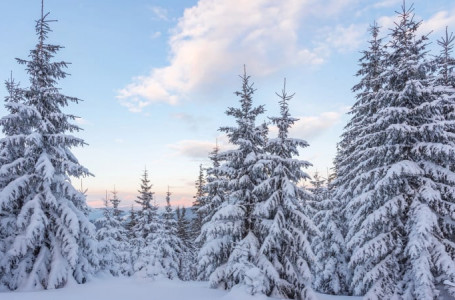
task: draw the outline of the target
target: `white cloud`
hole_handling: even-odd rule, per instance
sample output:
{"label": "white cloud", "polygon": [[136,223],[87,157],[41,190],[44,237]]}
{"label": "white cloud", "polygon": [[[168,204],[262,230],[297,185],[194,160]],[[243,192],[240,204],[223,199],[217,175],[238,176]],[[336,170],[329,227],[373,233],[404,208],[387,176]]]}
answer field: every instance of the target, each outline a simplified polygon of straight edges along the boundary
{"label": "white cloud", "polygon": [[207,158],[209,153],[212,151],[216,144],[213,142],[194,140],[183,140],[176,143],[177,144],[168,145],[169,148],[175,150],[175,154],[189,157],[198,159],[203,158]]}
{"label": "white cloud", "polygon": [[326,30],[328,31],[327,35],[326,42],[329,46],[340,52],[347,52],[355,50],[364,42],[365,38],[365,34],[367,31],[367,25],[363,24],[352,24],[346,27],[338,25],[333,28]]}
{"label": "white cloud", "polygon": [[[316,116],[311,116],[297,117],[299,120],[294,124],[289,133],[293,137],[308,140],[312,139],[322,134],[328,130],[341,121],[341,118],[344,114],[346,109],[344,108],[339,111],[334,111],[324,112]],[[270,136],[273,137],[277,135],[278,130],[274,125],[270,129]]]}
{"label": "white cloud", "polygon": [[455,11],[450,12],[448,11],[439,11],[427,20],[423,21],[419,29],[419,33],[423,34],[427,34],[431,32],[437,33],[445,30],[446,26],[453,30],[455,26]]}
{"label": "white cloud", "polygon": [[160,20],[169,21],[168,14],[167,10],[164,8],[157,6],[150,6],[149,8],[154,14],[156,18]]}
{"label": "white cloud", "polygon": [[121,138],[115,138],[114,141],[115,143],[119,143],[120,144],[124,143],[124,140]]}
{"label": "white cloud", "polygon": [[159,37],[163,34],[159,31],[157,31],[155,32],[151,35],[152,40],[153,39],[159,38]]}
{"label": "white cloud", "polygon": [[293,0],[285,1],[263,0],[248,1],[238,0],[200,0],[197,5],[186,10],[171,34],[170,41],[170,62],[168,66],[153,69],[148,76],[134,77],[131,83],[118,92],[119,101],[132,111],[140,111],[146,106],[155,102],[164,102],[175,105],[184,96],[201,88],[221,81],[226,74],[237,74],[242,65],[246,62],[249,72],[259,76],[263,76],[274,72],[287,66],[321,64],[325,59],[313,49],[301,46],[298,42],[298,31],[306,6],[312,0]]}
{"label": "white cloud", "polygon": [[80,117],[76,117],[75,120],[76,124],[81,125],[87,125],[92,124],[87,120],[85,119]]}

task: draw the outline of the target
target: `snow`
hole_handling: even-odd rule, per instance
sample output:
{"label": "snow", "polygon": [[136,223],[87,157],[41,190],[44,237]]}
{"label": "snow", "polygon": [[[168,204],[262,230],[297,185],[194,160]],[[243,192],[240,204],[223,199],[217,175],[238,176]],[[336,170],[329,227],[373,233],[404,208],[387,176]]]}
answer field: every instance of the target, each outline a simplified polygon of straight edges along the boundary
{"label": "snow", "polygon": [[[208,282],[186,282],[178,280],[157,280],[133,277],[120,277],[100,276],[87,283],[79,285],[75,283],[62,289],[27,292],[0,292],[0,299],[5,300],[58,300],[62,299],[69,300],[91,299],[104,300],[123,300],[127,299],[142,300],[158,299],[161,300],[212,300],[216,299],[225,300],[277,300],[277,298],[273,298],[262,295],[249,295],[245,287],[237,286],[230,291],[211,289]],[[362,297],[334,296],[317,294],[319,300],[360,300]]]}

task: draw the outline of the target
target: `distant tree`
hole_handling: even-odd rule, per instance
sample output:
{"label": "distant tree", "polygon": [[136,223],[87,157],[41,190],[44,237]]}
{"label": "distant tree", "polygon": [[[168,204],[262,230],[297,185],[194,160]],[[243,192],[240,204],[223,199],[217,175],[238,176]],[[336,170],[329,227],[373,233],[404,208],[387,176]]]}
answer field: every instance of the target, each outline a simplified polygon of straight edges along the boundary
{"label": "distant tree", "polygon": [[140,190],[136,202],[141,205],[141,209],[137,218],[137,222],[134,228],[135,233],[135,237],[133,241],[133,257],[134,271],[138,272],[145,269],[149,263],[149,259],[148,255],[145,251],[154,239],[156,234],[160,228],[161,224],[158,213],[158,208],[153,197],[154,194],[151,189],[152,185],[149,180],[146,168],[142,176]]}
{"label": "distant tree", "polygon": [[[7,126],[5,138],[2,142],[2,148],[13,142],[16,146],[23,145],[22,153],[11,153],[10,158],[14,158],[8,165],[2,164],[2,190],[0,196],[0,215],[8,214],[8,218],[15,218],[15,229],[8,234],[9,247],[0,264],[0,280],[10,289],[22,288],[26,289],[39,288],[51,289],[63,287],[70,281],[84,283],[97,268],[98,258],[96,251],[95,228],[88,220],[85,196],[71,184],[71,177],[77,178],[91,175],[87,169],[80,165],[77,159],[71,152],[71,148],[85,145],[84,141],[69,134],[81,130],[78,126],[71,124],[75,117],[60,110],[71,103],[77,103],[79,99],[61,94],[57,84],[59,80],[65,78],[68,74],[64,71],[68,63],[64,62],[52,62],[53,58],[62,47],[45,43],[50,30],[47,14],[42,14],[36,25],[38,42],[35,48],[30,51],[30,60],[17,59],[19,63],[24,65],[30,78],[30,87],[19,92],[23,100],[16,102],[12,101],[7,104],[7,109],[17,117],[2,119],[1,126]],[[7,168],[11,170],[10,180],[4,177]],[[12,133],[22,127],[24,131]]]}
{"label": "distant tree", "polygon": [[[120,202],[116,191],[112,191],[113,197],[108,199],[106,192],[105,206],[103,209],[103,217],[97,220],[97,227],[99,228],[96,235],[98,242],[98,251],[100,259],[99,261],[100,269],[108,272],[114,276],[124,275],[128,276],[132,274],[132,268],[130,248],[126,230],[123,226],[122,221],[119,214],[116,214],[116,209]],[[108,205],[111,203],[112,207]]]}
{"label": "distant tree", "polygon": [[179,278],[186,281],[188,280],[192,280],[196,277],[195,272],[196,270],[195,265],[197,262],[195,261],[196,255],[194,254],[195,250],[194,242],[191,236],[191,224],[190,220],[186,215],[187,208],[183,207],[178,207],[175,211],[176,216],[177,220],[177,235],[183,243],[182,252],[180,256]]}
{"label": "distant tree", "polygon": [[170,279],[179,278],[180,272],[180,262],[185,249],[183,241],[179,238],[177,230],[177,223],[174,217],[174,212],[170,203],[170,194],[169,189],[166,195],[166,205],[164,213],[162,215],[162,225],[152,239],[147,247],[146,252],[149,260],[146,269],[146,275],[153,278],[162,277]]}
{"label": "distant tree", "polygon": [[[206,200],[204,200],[204,204],[198,209],[204,217],[200,236],[195,241],[201,245],[206,245],[208,251],[200,251],[198,255],[197,274],[198,280],[208,280],[210,276],[217,266],[219,257],[213,255],[210,249],[211,245],[221,242],[218,239],[212,240],[211,234],[213,233],[213,229],[211,222],[214,215],[225,201],[226,199],[227,177],[222,174],[220,152],[217,144],[213,151],[208,155],[213,164],[207,171],[207,182],[204,188],[206,192]],[[208,236],[210,240],[206,240]]]}
{"label": "distant tree", "polygon": [[[201,207],[205,206],[206,197],[206,193],[204,188],[206,181],[204,174],[204,170],[201,163],[199,167],[199,173],[198,178],[195,183],[196,191],[196,195],[192,198],[196,199],[193,201],[192,208],[194,215],[192,222],[192,233],[193,239],[196,239],[200,234],[204,216],[203,210],[201,210]],[[194,246],[198,246],[197,242]]]}

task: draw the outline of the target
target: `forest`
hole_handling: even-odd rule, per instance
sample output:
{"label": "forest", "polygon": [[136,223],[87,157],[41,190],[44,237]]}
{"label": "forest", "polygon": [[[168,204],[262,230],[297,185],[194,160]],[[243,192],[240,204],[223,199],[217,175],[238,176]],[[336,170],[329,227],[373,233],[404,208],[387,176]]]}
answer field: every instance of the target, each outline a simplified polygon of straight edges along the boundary
{"label": "forest", "polygon": [[[292,116],[293,93],[287,90],[285,78],[282,90],[275,95],[280,114],[268,117],[268,123],[259,123],[257,118],[265,113],[264,105],[254,103],[255,86],[245,64],[236,96],[237,106],[227,108],[225,113],[235,121],[234,126],[221,126],[218,130],[226,135],[232,148],[226,150],[216,146],[208,156],[212,164],[208,169],[200,166],[193,205],[188,209],[172,205],[172,193],[168,189],[165,208],[158,207],[147,168],[143,171],[136,201],[140,208],[122,212],[116,190],[111,196],[106,195],[102,216],[90,222],[85,190],[73,186],[72,180],[92,175],[88,168],[81,165],[71,149],[86,145],[76,134],[82,129],[74,122],[76,116],[63,111],[70,103],[78,103],[80,99],[62,94],[58,82],[67,76],[68,62],[54,60],[62,46],[47,43],[52,21],[43,11],[36,25],[37,42],[27,59],[17,59],[29,76],[29,86],[23,87],[11,77],[5,83],[8,95],[3,102],[8,113],[0,119],[3,136],[0,140],[0,292],[43,290],[65,288],[71,283],[86,284],[101,274],[118,277],[166,279],[184,282],[203,281],[214,289],[233,290],[240,286],[249,294],[282,299],[319,299],[320,295],[359,296],[365,299],[455,299],[455,60],[453,50],[455,38],[449,29],[436,42],[440,52],[429,52],[430,35],[418,34],[421,21],[416,20],[413,6],[403,4],[397,15],[397,21],[386,37],[381,37],[379,25],[374,21],[369,29],[370,39],[358,63],[357,84],[352,88],[356,98],[349,112],[350,119],[339,141],[333,168],[327,179],[319,174],[311,177],[304,171],[312,164],[299,156],[299,150],[310,146],[306,141],[291,136],[290,129],[298,119]],[[270,129],[273,125],[277,130],[272,137]]]}

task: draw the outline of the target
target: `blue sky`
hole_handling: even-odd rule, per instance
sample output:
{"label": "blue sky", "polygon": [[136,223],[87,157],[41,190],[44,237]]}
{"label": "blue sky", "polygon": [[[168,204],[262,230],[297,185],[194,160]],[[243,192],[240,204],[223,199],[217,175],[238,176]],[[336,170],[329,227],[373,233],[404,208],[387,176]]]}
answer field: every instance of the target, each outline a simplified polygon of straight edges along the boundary
{"label": "blue sky", "polygon": [[[311,175],[317,170],[324,175],[331,165],[342,129],[348,120],[346,113],[355,100],[350,88],[357,82],[355,77],[360,51],[366,47],[368,25],[375,20],[383,27],[382,35],[386,36],[402,0],[363,1],[357,0],[286,0],[198,0],[175,1],[139,0],[126,1],[88,0],[46,0],[45,7],[58,22],[53,24],[49,41],[65,46],[58,58],[71,62],[69,70],[71,76],[59,83],[63,93],[81,98],[85,101],[66,110],[81,117],[78,122],[84,130],[79,134],[90,146],[73,150],[82,164],[89,168],[96,177],[84,179],[83,184],[88,190],[88,203],[93,206],[99,206],[106,190],[118,189],[124,206],[130,206],[136,196],[140,178],[145,165],[149,171],[158,203],[164,203],[164,194],[169,184],[175,204],[191,205],[199,163],[208,166],[207,154],[218,140],[222,148],[229,147],[217,128],[234,122],[223,114],[228,106],[237,106],[238,100],[233,92],[240,88],[239,76],[245,63],[257,89],[254,100],[257,105],[265,103],[267,112],[262,119],[278,114],[277,96],[273,93],[280,90],[285,76],[288,90],[297,93],[290,105],[292,114],[300,119],[291,133],[296,137],[307,139],[311,146],[301,150],[301,157],[315,165],[307,171]],[[22,67],[16,64],[14,57],[26,58],[30,49],[35,45],[34,21],[40,16],[40,1],[36,0],[0,1],[0,41],[0,78],[7,79],[11,70],[15,78],[26,85],[28,79]],[[446,26],[455,31],[455,2],[448,0],[415,0],[414,5],[417,19],[422,20],[421,33],[431,32],[432,49]],[[1,88],[0,99],[7,92]],[[0,115],[6,114],[2,105]]]}

